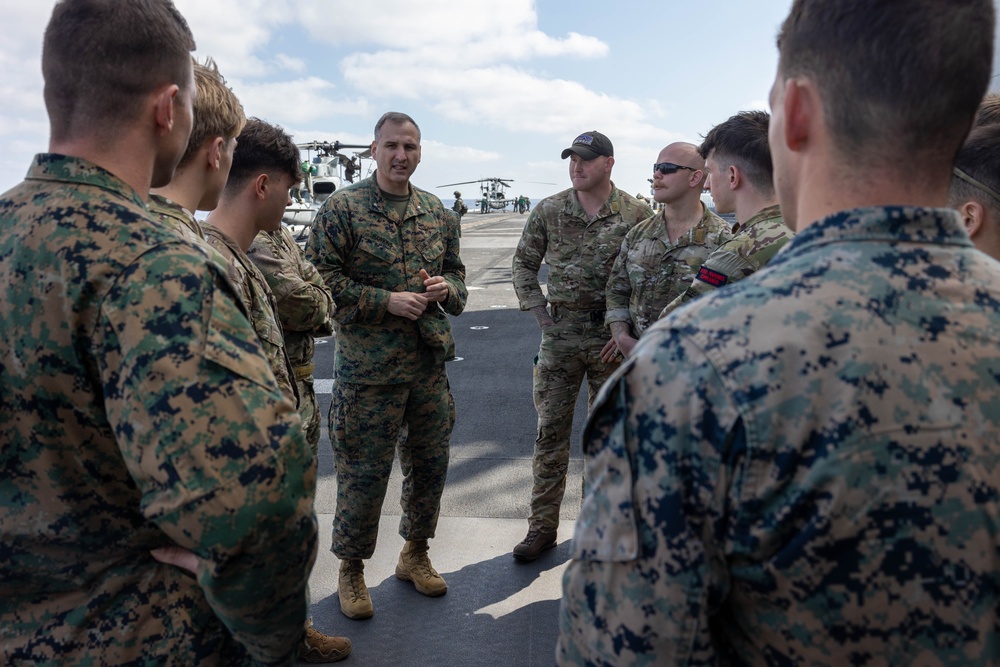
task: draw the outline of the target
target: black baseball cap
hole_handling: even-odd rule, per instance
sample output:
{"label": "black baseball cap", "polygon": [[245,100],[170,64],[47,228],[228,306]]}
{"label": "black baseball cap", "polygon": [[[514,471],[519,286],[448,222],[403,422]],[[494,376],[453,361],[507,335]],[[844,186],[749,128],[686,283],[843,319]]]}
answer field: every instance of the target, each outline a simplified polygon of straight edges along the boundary
{"label": "black baseball cap", "polygon": [[565,149],[562,153],[562,159],[566,159],[570,154],[575,153],[586,161],[592,160],[599,156],[613,157],[614,154],[612,142],[604,135],[595,130],[583,133],[576,138],[570,148]]}

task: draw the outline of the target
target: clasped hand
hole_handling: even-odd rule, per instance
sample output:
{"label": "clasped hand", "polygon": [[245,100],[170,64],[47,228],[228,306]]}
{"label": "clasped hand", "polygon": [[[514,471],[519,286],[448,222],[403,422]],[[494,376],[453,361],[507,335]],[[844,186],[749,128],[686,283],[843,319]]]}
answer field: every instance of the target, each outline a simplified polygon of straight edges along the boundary
{"label": "clasped hand", "polygon": [[408,292],[390,292],[388,310],[390,314],[413,320],[417,320],[425,311],[430,302],[443,302],[447,300],[449,291],[448,284],[442,276],[430,276],[426,270],[420,269],[419,276],[423,281],[426,291],[422,293]]}

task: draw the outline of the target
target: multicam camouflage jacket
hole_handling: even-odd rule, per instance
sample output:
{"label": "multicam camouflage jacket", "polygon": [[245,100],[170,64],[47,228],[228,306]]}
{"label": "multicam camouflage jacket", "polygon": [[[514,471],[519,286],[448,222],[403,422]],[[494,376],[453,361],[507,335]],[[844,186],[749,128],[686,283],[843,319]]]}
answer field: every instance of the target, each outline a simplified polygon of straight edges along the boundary
{"label": "multicam camouflage jacket", "polygon": [[159,194],[150,193],[148,201],[148,208],[154,219],[176,230],[184,237],[193,242],[207,245],[207,241],[203,230],[193,214],[182,206]]}
{"label": "multicam camouflage jacket", "polygon": [[[150,218],[141,195],[106,170],[80,159],[45,153],[36,157],[25,181],[0,197],[0,420],[0,664],[9,665],[55,664],[72,666],[142,664],[215,665],[292,665],[306,617],[305,587],[316,551],[315,461],[302,436],[299,415],[279,390],[255,334],[236,306],[237,295],[209,255]],[[188,549],[198,556],[198,577],[153,559],[149,550],[173,545]]]}
{"label": "multicam camouflage jacket", "polygon": [[260,231],[248,250],[247,255],[265,278],[276,303],[276,314],[283,330],[285,348],[297,378],[311,375],[313,367],[314,337],[328,336],[333,332],[332,319],[335,309],[332,297],[315,267],[306,260],[287,228],[283,224],[277,232]]}
{"label": "multicam camouflage jacket", "polygon": [[229,268],[229,276],[235,285],[249,314],[249,318],[263,347],[279,386],[288,398],[297,404],[298,394],[294,379],[294,372],[286,352],[282,330],[276,316],[277,305],[265,278],[243,250],[228,236],[206,220],[202,225],[208,241],[226,260]]}
{"label": "multicam camouflage jacket", "polygon": [[667,231],[667,222],[663,211],[633,227],[625,236],[606,287],[607,311],[604,322],[629,322],[635,337],[640,336],[659,316],[660,311],[690,285],[691,281],[706,260],[719,246],[732,238],[728,224],[702,204],[703,214],[699,222],[671,244]]}
{"label": "multicam camouflage jacket", "polygon": [[[592,221],[580,204],[574,189],[570,188],[540,201],[529,215],[513,259],[512,270],[513,283],[522,311],[550,303],[583,310],[604,310],[606,283],[626,232],[639,222],[653,215],[653,211],[645,204],[612,185],[612,194]],[[548,265],[547,296],[542,292],[538,275],[543,258]]]}
{"label": "multicam camouflage jacket", "polygon": [[663,308],[661,318],[681,305],[701,295],[747,277],[768,263],[795,234],[784,224],[779,207],[775,205],[761,210],[742,225],[738,223],[734,226],[732,239],[722,245],[708,257],[687,289]]}
{"label": "multicam camouflage jacket", "polygon": [[1000,665],[1000,530],[1000,265],[973,247],[954,210],[892,207],[847,210],[816,222],[801,231],[766,268],[728,288],[703,296],[654,324],[600,393],[584,435],[586,478],[591,481],[579,517],[564,585],[557,656],[560,665],[699,665],[735,663],[757,665]]}
{"label": "multicam camouflage jacket", "polygon": [[[464,283],[465,269],[459,254],[459,237],[456,217],[446,210],[436,196],[410,185],[410,198],[401,221],[383,198],[374,175],[332,195],[318,212],[306,248],[306,258],[313,263],[329,288],[336,304],[335,325],[337,340],[335,375],[339,381],[366,384],[393,384],[412,381],[430,368],[454,357],[454,344],[448,315],[458,316],[464,309],[468,294]],[[450,290],[446,302],[432,302],[416,322],[387,312],[390,292],[424,292],[420,269],[445,278]]]}
{"label": "multicam camouflage jacket", "polygon": [[[169,199],[158,194],[150,193],[147,205],[151,217],[155,220],[174,230],[185,239],[205,249],[216,262],[224,271],[228,279],[229,267],[228,260],[219,253],[207,240],[200,224],[190,211]],[[237,303],[245,316],[250,317],[243,302],[240,299]]]}

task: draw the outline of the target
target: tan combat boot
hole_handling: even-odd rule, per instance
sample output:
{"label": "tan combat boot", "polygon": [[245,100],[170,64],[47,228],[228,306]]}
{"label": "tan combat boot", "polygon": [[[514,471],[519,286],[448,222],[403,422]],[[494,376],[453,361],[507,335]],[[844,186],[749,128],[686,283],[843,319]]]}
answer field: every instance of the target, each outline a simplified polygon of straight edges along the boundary
{"label": "tan combat boot", "polygon": [[302,643],[299,648],[298,661],[314,664],[323,664],[335,662],[345,659],[351,653],[352,647],[351,641],[345,637],[328,636],[316,630],[310,626],[306,630]]}
{"label": "tan combat boot", "polygon": [[394,573],[399,579],[413,582],[418,592],[428,596],[435,597],[445,594],[447,590],[447,585],[445,581],[431,565],[428,555],[428,545],[426,539],[417,541],[407,541],[400,555],[398,564]]}
{"label": "tan combat boot", "polygon": [[338,592],[342,613],[350,618],[359,620],[369,618],[373,615],[373,608],[364,579],[364,562],[359,559],[356,560],[343,560],[339,571]]}

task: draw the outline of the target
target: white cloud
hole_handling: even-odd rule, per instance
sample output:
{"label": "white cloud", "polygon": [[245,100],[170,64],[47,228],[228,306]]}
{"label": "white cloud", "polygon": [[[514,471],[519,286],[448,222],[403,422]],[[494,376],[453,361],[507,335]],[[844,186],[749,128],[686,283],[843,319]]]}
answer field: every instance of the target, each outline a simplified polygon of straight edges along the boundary
{"label": "white cloud", "polygon": [[313,76],[295,80],[259,83],[240,81],[232,81],[233,89],[239,98],[247,114],[283,124],[306,124],[321,118],[338,115],[366,116],[371,114],[371,108],[364,98],[345,98],[330,94],[336,87],[332,82]]}
{"label": "white cloud", "polygon": [[435,155],[438,159],[467,163],[493,162],[501,158],[500,154],[492,151],[488,151],[466,146],[455,146],[432,140],[421,140],[422,153]]}
{"label": "white cloud", "polygon": [[[211,56],[217,61],[220,70],[227,79],[243,77],[262,77],[281,69],[287,69],[281,56],[270,53],[269,44],[273,33],[294,21],[295,4],[289,0],[212,0],[208,2],[201,0],[175,0],[175,4],[188,22],[197,43],[197,53],[198,57]],[[263,60],[259,53],[267,54]]]}
{"label": "white cloud", "polygon": [[279,53],[275,57],[275,62],[280,68],[297,73],[301,73],[306,71],[306,63],[301,59]]}

